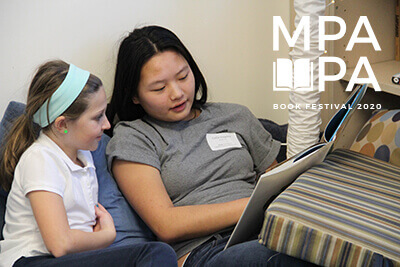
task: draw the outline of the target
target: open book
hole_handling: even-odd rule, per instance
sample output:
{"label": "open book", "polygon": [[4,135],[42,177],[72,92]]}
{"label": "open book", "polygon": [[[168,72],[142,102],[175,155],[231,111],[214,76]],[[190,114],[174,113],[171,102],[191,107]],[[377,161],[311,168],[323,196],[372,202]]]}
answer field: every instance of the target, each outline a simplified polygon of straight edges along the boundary
{"label": "open book", "polygon": [[331,149],[334,142],[338,134],[343,130],[352,114],[357,108],[367,89],[367,85],[357,86],[346,101],[331,119],[325,128],[321,142],[314,145],[275,166],[262,175],[260,177],[251,196],[249,201],[236,226],[225,248],[225,249],[233,245],[249,240],[258,234],[261,228],[264,216],[264,212],[271,202],[283,191],[301,174],[313,166],[322,162]]}

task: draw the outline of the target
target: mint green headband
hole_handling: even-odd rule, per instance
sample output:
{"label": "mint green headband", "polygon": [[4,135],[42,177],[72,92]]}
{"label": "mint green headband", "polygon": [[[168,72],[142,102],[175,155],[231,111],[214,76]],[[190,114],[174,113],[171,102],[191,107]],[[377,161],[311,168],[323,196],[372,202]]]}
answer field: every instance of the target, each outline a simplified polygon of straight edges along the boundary
{"label": "mint green headband", "polygon": [[[49,125],[69,107],[79,95],[85,86],[90,76],[90,72],[81,69],[77,67],[72,64],[70,64],[68,72],[64,80],[57,90],[53,94],[38,110],[33,117],[33,121],[38,124],[43,128]],[[47,105],[48,107],[48,117],[47,114]]]}

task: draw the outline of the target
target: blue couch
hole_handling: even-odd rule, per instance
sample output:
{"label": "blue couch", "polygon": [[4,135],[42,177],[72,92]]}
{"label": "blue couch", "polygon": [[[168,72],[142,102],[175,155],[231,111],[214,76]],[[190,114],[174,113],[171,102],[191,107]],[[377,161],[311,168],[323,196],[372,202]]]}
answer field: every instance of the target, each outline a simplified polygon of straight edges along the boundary
{"label": "blue couch", "polygon": [[[137,242],[154,241],[156,238],[151,231],[131,207],[120,192],[116,183],[108,170],[105,155],[105,149],[110,137],[104,134],[96,151],[92,152],[97,174],[99,187],[99,201],[109,212],[113,217],[117,233],[113,246],[122,245],[128,242],[131,244]],[[23,113],[26,104],[12,101],[8,105],[0,125],[0,146],[4,137],[9,130],[14,119]],[[263,119],[259,119],[263,126],[272,134],[273,138],[282,142],[286,142],[287,125],[279,125],[269,120]],[[0,230],[3,228],[5,208],[7,194],[4,190],[0,189]],[[282,146],[281,150],[278,156],[278,161],[284,160],[286,156],[286,147]],[[1,231],[0,236],[0,241],[3,237]]]}

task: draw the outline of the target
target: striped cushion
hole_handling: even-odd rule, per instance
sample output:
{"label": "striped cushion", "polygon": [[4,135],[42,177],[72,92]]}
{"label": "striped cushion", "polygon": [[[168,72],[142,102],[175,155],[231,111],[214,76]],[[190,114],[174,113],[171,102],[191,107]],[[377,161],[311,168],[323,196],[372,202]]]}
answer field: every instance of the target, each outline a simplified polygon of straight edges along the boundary
{"label": "striped cushion", "polygon": [[323,163],[310,169],[302,175],[270,205],[265,214],[265,218],[260,237],[260,242],[269,248],[322,266],[370,266],[373,260],[380,259],[400,267],[400,167],[348,150],[339,149],[331,153]]}

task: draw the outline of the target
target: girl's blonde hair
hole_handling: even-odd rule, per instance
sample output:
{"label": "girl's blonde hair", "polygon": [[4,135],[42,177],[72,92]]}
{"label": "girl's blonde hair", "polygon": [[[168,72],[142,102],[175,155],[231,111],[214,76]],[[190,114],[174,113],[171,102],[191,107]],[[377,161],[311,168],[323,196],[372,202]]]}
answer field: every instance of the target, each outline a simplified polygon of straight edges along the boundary
{"label": "girl's blonde hair", "polygon": [[[53,94],[65,79],[70,65],[60,60],[53,60],[45,63],[39,67],[30,84],[25,110],[23,114],[15,120],[11,129],[4,140],[1,152],[0,169],[0,184],[6,191],[10,190],[14,174],[15,168],[22,154],[37,138],[37,126],[33,122],[33,116],[36,112]],[[98,91],[102,84],[101,80],[97,77],[91,74],[83,90],[75,100],[62,115],[71,120],[75,120],[79,118],[82,113],[87,109],[90,95]],[[44,132],[50,130],[51,124],[42,129]]]}

